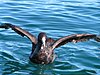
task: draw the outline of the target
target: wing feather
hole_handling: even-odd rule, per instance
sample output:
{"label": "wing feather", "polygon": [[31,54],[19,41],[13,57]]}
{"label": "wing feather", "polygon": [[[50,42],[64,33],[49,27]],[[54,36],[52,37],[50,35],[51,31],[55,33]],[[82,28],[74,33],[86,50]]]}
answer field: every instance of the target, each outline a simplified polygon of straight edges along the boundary
{"label": "wing feather", "polygon": [[61,46],[69,42],[74,42],[74,43],[90,40],[88,39],[93,39],[99,42],[100,42],[100,37],[98,37],[94,34],[76,34],[72,35],[66,36],[55,41],[53,45],[52,44],[53,49]]}
{"label": "wing feather", "polygon": [[17,26],[13,25],[9,23],[5,23],[1,24],[0,28],[1,28],[9,29],[10,28],[20,35],[24,37],[24,36],[28,37],[31,41],[32,43],[36,44],[37,42],[36,38],[34,37],[36,36],[34,36],[25,30],[24,30],[21,28]]}

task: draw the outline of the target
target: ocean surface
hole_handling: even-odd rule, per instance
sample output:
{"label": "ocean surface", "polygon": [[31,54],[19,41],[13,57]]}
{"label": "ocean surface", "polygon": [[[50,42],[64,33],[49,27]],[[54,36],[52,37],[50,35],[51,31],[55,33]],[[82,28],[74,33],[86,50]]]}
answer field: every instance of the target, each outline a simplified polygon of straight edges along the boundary
{"label": "ocean surface", "polygon": [[[40,32],[44,32],[48,35],[47,36],[52,38],[57,39],[67,35],[83,33],[88,33],[100,35],[100,0],[0,0],[0,24],[3,23],[10,23],[20,27],[28,31],[37,37]],[[10,29],[6,30],[4,29],[0,29],[0,75],[100,75],[100,43],[93,40],[92,40],[85,42],[80,42],[75,44],[73,43],[69,43],[60,47],[54,50],[57,56],[57,57],[53,63],[52,64],[44,65],[40,65],[30,62],[29,57],[31,50],[32,45],[28,38],[24,37],[22,37],[14,32],[14,31]]]}

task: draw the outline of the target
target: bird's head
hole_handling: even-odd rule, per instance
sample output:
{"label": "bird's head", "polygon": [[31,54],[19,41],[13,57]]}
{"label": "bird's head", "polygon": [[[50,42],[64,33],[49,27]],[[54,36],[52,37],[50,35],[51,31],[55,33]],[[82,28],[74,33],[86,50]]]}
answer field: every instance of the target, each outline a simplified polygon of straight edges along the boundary
{"label": "bird's head", "polygon": [[41,32],[38,36],[38,43],[42,43],[40,44],[43,45],[45,48],[46,44],[47,37],[46,34],[43,32]]}

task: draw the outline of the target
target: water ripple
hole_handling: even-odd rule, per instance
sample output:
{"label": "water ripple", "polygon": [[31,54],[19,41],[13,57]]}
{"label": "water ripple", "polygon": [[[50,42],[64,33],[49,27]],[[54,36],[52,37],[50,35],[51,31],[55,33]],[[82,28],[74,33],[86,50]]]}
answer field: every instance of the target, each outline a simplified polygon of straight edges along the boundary
{"label": "water ripple", "polygon": [[[0,1],[0,23],[8,22],[21,27],[27,30],[33,34],[33,35],[37,36],[39,32],[46,32],[48,36],[55,39],[60,38],[67,35],[81,33],[88,33],[100,35],[100,13],[99,15],[100,9],[100,1],[98,0],[72,0],[48,0],[50,1],[44,0],[39,0],[35,1],[29,0],[22,0],[18,1],[12,0],[6,0],[4,1]],[[31,52],[31,44],[29,40],[20,36],[13,31],[9,29],[9,30],[0,29],[0,74],[3,75],[9,75],[7,74],[13,75],[17,75],[15,74],[22,75],[69,75],[99,75],[100,73],[100,51],[99,53],[100,47],[99,49],[100,44],[96,42],[93,39],[88,42],[74,44],[70,43],[54,50],[57,55],[57,57],[53,64],[45,65],[38,65],[30,62],[29,59],[29,55]]]}

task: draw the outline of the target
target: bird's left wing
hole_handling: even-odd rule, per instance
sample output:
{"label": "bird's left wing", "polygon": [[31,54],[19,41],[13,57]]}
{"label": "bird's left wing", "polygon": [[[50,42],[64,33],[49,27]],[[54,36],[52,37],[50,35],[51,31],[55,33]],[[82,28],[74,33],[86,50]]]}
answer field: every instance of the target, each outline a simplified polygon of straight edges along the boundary
{"label": "bird's left wing", "polygon": [[88,39],[93,39],[97,41],[98,42],[100,42],[100,37],[96,36],[98,35],[92,34],[76,34],[72,35],[66,36],[55,41],[53,45],[52,44],[53,49],[61,46],[69,42],[74,42],[74,43],[90,40]]}

